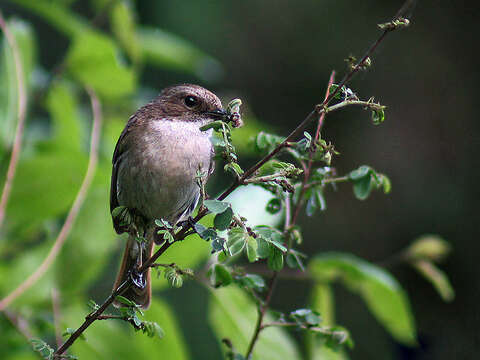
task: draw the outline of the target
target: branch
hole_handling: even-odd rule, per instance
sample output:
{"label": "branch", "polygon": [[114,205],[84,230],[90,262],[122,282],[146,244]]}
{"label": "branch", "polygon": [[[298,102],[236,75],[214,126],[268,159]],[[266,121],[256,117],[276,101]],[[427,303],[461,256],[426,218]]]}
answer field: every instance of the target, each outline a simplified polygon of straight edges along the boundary
{"label": "branch", "polygon": [[25,318],[23,318],[20,314],[7,310],[6,309],[3,313],[5,316],[17,330],[28,342],[33,337],[32,333]]}
{"label": "branch", "polygon": [[[387,27],[381,35],[367,51],[358,63],[347,73],[338,86],[332,93],[328,93],[333,82],[335,72],[333,71],[330,77],[326,93],[325,99],[322,104],[316,106],[314,110],[304,119],[300,125],[288,135],[286,139],[271,152],[251,168],[234,184],[223,193],[218,199],[222,200],[254,173],[264,164],[279,152],[291,142],[297,134],[303,130],[316,116],[320,115],[313,144],[317,142],[319,137],[325,115],[327,112],[334,111],[346,106],[353,105],[361,105],[369,108],[381,106],[370,101],[367,102],[354,100],[347,100],[328,108],[327,107],[330,102],[337,94],[340,90],[353,76],[357,72],[361,69],[366,61],[382,41],[389,32],[395,29]],[[278,272],[274,272],[268,292],[264,304],[259,306],[259,313],[255,329],[246,354],[245,358],[249,360],[253,353],[253,349],[261,331],[265,328],[263,321],[266,312],[268,308],[275,284],[278,276]],[[308,163],[304,168],[304,179],[298,200],[291,223],[287,229],[291,226],[295,225],[302,205],[302,197],[305,192],[313,161],[313,150],[310,154]],[[397,17],[407,5],[405,3],[402,8],[397,14]],[[287,214],[286,218],[290,223],[290,214]],[[287,211],[290,211],[290,203],[288,203]]]}
{"label": "branch", "polygon": [[[258,340],[260,333],[265,327],[263,323],[265,315],[269,307],[274,288],[277,281],[279,272],[274,271],[272,277],[264,303],[259,303],[258,316],[254,332],[248,347],[245,357],[248,360],[251,358],[255,344]],[[310,154],[308,164],[304,172],[304,179],[300,195],[293,217],[291,217],[291,200],[289,194],[287,194],[285,206],[286,215],[285,217],[284,232],[287,233],[290,227],[295,224],[298,214],[301,202],[301,198],[305,191],[305,186],[308,180],[312,165],[313,151]],[[325,109],[321,109],[321,113],[317,127],[316,135],[313,144],[317,142],[326,112]],[[327,99],[329,94],[329,89],[333,82],[335,72],[333,70],[327,87],[325,99]]]}
{"label": "branch", "polygon": [[[313,159],[314,151],[310,151],[309,155],[309,159],[306,168],[304,172],[304,177],[302,185],[296,206],[294,212],[292,223],[295,224],[299,215],[303,201],[303,197],[306,191],[306,186],[310,176],[313,163]],[[323,125],[324,120],[326,113],[325,108],[319,118],[314,139],[313,138],[312,146],[315,146],[320,136],[321,129]],[[329,93],[330,88],[333,83],[335,75],[335,71],[332,71],[328,84],[325,97],[325,101],[329,98],[330,92]]]}
{"label": "branch", "polygon": [[[119,295],[120,295],[129,288],[132,284],[130,277],[129,279],[124,282],[114,291],[112,293],[98,309],[86,316],[85,320],[79,328],[72,334],[70,336],[61,347],[57,349],[54,354],[54,358],[59,358],[82,334],[95,320],[101,319],[102,314],[115,299]],[[173,243],[166,242],[156,252],[152,257],[147,260],[139,270],[139,272],[143,272],[154,263],[156,259],[166,251]]]}
{"label": "branch", "polygon": [[0,228],[2,224],[5,216],[6,207],[15,175],[17,165],[21,148],[21,143],[24,127],[27,104],[27,94],[26,94],[23,69],[21,61],[19,49],[14,36],[13,36],[8,27],[1,11],[0,12],[0,26],[10,47],[11,47],[15,65],[15,71],[17,83],[17,124],[15,132],[14,141],[7,173],[0,201]]}
{"label": "branch", "polygon": [[87,90],[90,97],[93,114],[93,122],[91,134],[90,153],[89,161],[86,173],[81,186],[59,234],[56,239],[49,253],[37,270],[32,274],[22,283],[6,297],[0,301],[0,311],[2,311],[12,303],[17,298],[38,281],[48,269],[57,257],[72,228],[76,218],[84,201],[93,178],[98,160],[98,148],[100,137],[100,132],[102,119],[100,105],[97,97],[92,90]]}

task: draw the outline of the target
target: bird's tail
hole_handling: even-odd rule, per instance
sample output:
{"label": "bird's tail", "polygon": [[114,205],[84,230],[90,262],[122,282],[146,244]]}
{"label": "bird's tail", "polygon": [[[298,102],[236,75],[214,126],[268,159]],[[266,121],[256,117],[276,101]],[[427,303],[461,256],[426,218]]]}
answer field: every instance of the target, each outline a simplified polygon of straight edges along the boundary
{"label": "bird's tail", "polygon": [[[131,235],[130,235],[127,242],[122,261],[116,280],[114,284],[113,291],[119,287],[124,281],[131,277],[134,283],[123,293],[120,295],[134,302],[142,308],[145,309],[149,307],[151,299],[151,271],[149,267],[143,274],[134,273],[141,265],[144,262],[151,257],[154,243],[151,239],[144,243],[140,243]],[[125,306],[114,300],[114,306],[118,307]],[[141,258],[139,252],[139,251],[141,251]]]}

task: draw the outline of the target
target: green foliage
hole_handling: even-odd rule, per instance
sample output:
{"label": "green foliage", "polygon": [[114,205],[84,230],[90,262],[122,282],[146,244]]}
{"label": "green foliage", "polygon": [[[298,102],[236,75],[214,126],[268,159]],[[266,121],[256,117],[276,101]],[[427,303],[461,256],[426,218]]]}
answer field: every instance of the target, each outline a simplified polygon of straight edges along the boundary
{"label": "green foliage", "polygon": [[69,70],[75,79],[85,86],[93,88],[100,95],[110,98],[114,98],[131,94],[136,89],[136,77],[133,69],[129,68],[120,61],[118,48],[112,39],[99,33],[89,31],[76,36],[67,56],[66,62]]}
{"label": "green foliage", "polygon": [[[231,287],[221,288],[211,292],[211,298],[208,311],[209,321],[218,339],[226,338],[230,340],[234,346],[241,354],[245,353],[254,328],[257,313],[255,303],[250,300],[241,290],[230,286]],[[297,350],[293,340],[282,328],[272,327],[265,330],[258,342],[253,355],[252,360],[258,359],[267,360],[276,360],[280,358],[297,359],[301,359],[300,353]],[[267,322],[272,322],[272,317],[267,315]]]}
{"label": "green foliage", "polygon": [[348,289],[362,297],[370,310],[377,319],[390,333],[395,339],[403,343],[411,345],[416,343],[416,333],[411,308],[405,293],[396,280],[385,270],[349,254],[333,253],[327,253],[314,257],[309,264],[309,268],[316,281],[329,282],[339,279]]}
{"label": "green foliage", "polygon": [[[12,51],[5,38],[2,36],[0,44],[0,81],[1,85],[0,90],[0,127],[0,153],[8,148],[12,145],[16,125],[18,110],[18,85],[14,59]],[[14,37],[19,51],[20,59],[23,72],[23,78],[25,82],[26,91],[29,92],[33,82],[32,72],[36,64],[36,46],[34,32],[30,25],[24,21],[19,19],[10,19],[7,24],[13,37]]]}
{"label": "green foliage", "polygon": [[363,165],[357,169],[352,171],[348,174],[348,178],[353,182],[353,190],[354,194],[359,200],[363,200],[367,199],[373,189],[383,188],[384,193],[389,193],[391,190],[391,185],[390,181],[386,175],[377,173],[370,166]]}

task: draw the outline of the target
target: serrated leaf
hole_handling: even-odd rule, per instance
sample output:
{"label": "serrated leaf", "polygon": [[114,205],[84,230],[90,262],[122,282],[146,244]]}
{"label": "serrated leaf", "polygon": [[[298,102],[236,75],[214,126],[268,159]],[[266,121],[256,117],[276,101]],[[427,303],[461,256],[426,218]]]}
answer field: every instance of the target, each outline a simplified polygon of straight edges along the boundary
{"label": "serrated leaf", "polygon": [[407,296],[397,281],[385,270],[366,261],[349,254],[335,253],[328,253],[314,257],[309,265],[310,272],[315,279],[322,282],[330,282],[338,279],[349,289],[362,297],[370,310],[377,319],[389,332],[396,340],[408,345],[414,345],[416,341],[416,333],[413,316]]}

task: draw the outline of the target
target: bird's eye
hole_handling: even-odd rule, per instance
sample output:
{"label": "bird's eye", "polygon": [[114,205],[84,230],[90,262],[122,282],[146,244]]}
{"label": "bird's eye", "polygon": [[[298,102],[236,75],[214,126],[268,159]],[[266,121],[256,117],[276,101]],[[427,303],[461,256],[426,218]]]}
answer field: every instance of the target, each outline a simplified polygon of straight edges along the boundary
{"label": "bird's eye", "polygon": [[199,101],[197,97],[193,96],[190,95],[190,96],[185,97],[184,102],[187,107],[192,108],[198,105]]}

